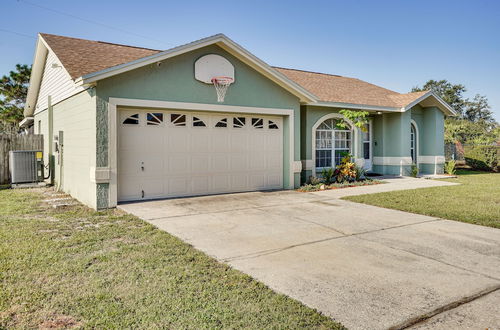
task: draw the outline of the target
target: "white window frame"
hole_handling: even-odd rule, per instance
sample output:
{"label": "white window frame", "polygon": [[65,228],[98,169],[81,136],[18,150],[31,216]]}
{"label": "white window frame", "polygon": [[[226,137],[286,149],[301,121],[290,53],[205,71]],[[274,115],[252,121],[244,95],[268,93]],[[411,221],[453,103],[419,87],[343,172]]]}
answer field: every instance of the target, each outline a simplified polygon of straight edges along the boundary
{"label": "white window frame", "polygon": [[369,156],[368,160],[370,161],[370,166],[368,167],[364,165],[363,166],[366,170],[371,171],[373,166],[373,120],[371,119],[370,118],[367,124],[368,128],[368,140],[365,140],[364,135],[364,133],[362,133],[362,142],[361,140],[362,148],[362,152],[363,164],[365,164],[367,159],[364,158],[364,149],[365,143],[369,143]]}
{"label": "white window frame", "polygon": [[[312,160],[313,164],[312,169],[312,175],[316,176],[318,172],[322,170],[323,168],[316,167],[316,132],[323,130],[317,128],[325,121],[329,119],[341,119],[345,121],[351,128],[351,130],[339,130],[331,129],[332,132],[338,131],[337,132],[347,131],[351,133],[350,140],[350,147],[349,151],[353,156],[355,160],[357,157],[357,151],[358,131],[352,122],[339,113],[332,113],[322,117],[316,121],[312,128],[311,155]],[[332,164],[334,164],[335,152],[335,144],[334,133],[332,133]],[[345,148],[338,148],[338,150],[345,150]]]}
{"label": "white window frame", "polygon": [[[420,158],[419,145],[419,132],[418,127],[415,121],[411,119],[410,128],[410,157],[412,148],[414,151],[414,155],[415,159],[411,159],[412,163],[417,164],[418,166]],[[412,131],[414,131],[414,137],[413,144],[411,143],[411,139]]]}

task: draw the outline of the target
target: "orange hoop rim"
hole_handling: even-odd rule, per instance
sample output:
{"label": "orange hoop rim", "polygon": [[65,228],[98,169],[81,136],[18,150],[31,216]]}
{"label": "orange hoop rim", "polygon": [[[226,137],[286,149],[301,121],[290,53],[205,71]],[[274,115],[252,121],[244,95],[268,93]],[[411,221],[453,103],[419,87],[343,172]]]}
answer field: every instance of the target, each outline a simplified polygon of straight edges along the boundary
{"label": "orange hoop rim", "polygon": [[227,76],[216,76],[211,79],[211,81],[212,83],[222,85],[228,85],[234,82],[234,78]]}

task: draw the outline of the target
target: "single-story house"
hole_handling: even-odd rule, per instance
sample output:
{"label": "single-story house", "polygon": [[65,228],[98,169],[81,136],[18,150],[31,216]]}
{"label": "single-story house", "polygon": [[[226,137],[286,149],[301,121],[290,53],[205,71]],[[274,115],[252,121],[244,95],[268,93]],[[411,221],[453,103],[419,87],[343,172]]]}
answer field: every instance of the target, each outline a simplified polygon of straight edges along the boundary
{"label": "single-story house", "polygon": [[[444,117],[454,115],[453,109],[431,91],[402,94],[353,78],[270,66],[224,35],[219,34],[164,51],[39,33],[37,42],[27,100],[22,125],[33,126],[34,132],[45,136],[45,160],[53,159],[52,178],[61,189],[91,207],[98,209],[113,207],[125,201],[273,189],[294,189],[325,168],[335,166],[344,152],[350,152],[357,163],[369,171],[383,174],[404,175],[410,173],[412,164],[417,164],[421,173],[442,173],[444,160]],[[353,125],[340,130],[336,124],[342,109],[369,111],[370,115],[366,133]],[[225,97],[217,94],[213,78],[220,89],[227,88]]]}

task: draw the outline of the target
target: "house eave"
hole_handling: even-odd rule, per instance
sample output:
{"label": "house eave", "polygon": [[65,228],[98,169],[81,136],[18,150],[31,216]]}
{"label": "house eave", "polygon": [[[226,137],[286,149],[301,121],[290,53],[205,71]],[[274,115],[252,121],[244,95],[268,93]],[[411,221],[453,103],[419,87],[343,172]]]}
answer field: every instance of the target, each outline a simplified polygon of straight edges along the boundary
{"label": "house eave", "polygon": [[358,110],[362,110],[372,112],[379,112],[377,111],[386,112],[402,112],[401,108],[393,107],[379,106],[363,104],[346,103],[340,102],[310,102],[305,105],[314,106],[324,107],[341,108]]}

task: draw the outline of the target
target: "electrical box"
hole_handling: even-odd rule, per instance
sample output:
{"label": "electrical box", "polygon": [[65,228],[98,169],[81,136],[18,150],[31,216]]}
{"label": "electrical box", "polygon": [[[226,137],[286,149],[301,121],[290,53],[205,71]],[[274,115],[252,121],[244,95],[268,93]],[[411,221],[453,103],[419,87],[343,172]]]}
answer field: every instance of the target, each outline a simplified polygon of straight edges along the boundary
{"label": "electrical box", "polygon": [[9,151],[9,163],[11,179],[11,184],[43,182],[44,178],[43,152],[39,150],[33,151]]}

